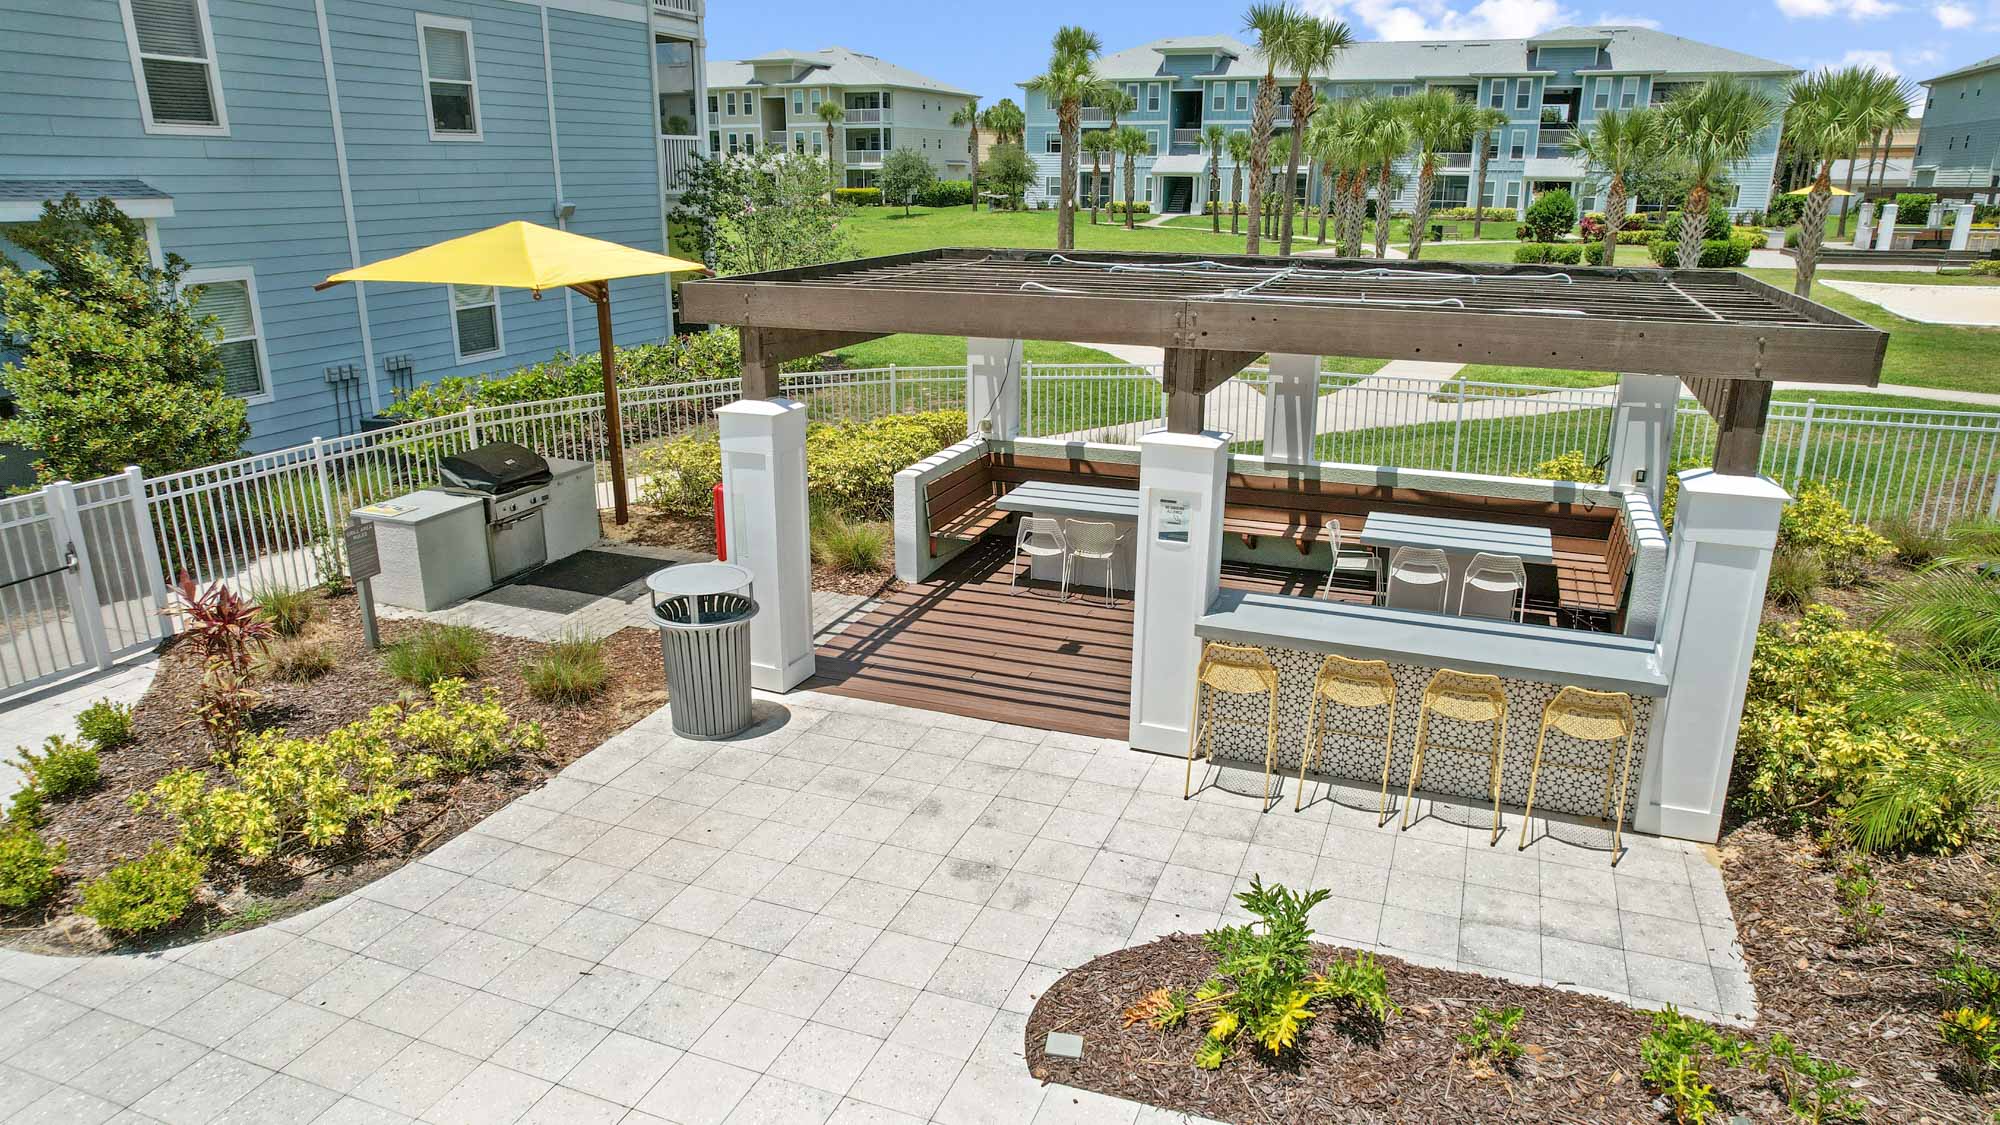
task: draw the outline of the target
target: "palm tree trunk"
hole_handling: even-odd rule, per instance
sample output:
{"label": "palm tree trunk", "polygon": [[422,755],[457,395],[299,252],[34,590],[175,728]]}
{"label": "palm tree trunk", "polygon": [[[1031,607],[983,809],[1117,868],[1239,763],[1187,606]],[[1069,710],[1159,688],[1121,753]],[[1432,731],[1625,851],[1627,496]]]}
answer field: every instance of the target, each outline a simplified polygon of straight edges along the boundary
{"label": "palm tree trunk", "polygon": [[1340,234],[1341,256],[1352,258],[1360,256],[1362,220],[1365,204],[1367,174],[1365,167],[1354,170],[1350,178],[1344,200]]}
{"label": "palm tree trunk", "polygon": [[1428,219],[1431,208],[1431,192],[1434,186],[1435,174],[1435,158],[1426,150],[1421,157],[1417,197],[1414,204],[1408,250],[1408,256],[1412,261],[1419,258],[1427,230]]}
{"label": "palm tree trunk", "polygon": [[1125,156],[1124,182],[1126,198],[1126,205],[1123,224],[1128,231],[1134,229],[1135,190],[1136,180],[1136,155],[1129,152]]}
{"label": "palm tree trunk", "polygon": [[1830,184],[1831,161],[1828,161],[1820,170],[1811,187],[1801,219],[1801,230],[1796,262],[1794,294],[1805,298],[1810,295],[1827,214],[1831,203]]}
{"label": "palm tree trunk", "polygon": [[979,128],[975,121],[969,131],[970,154],[971,168],[971,209],[976,213],[979,190]]}
{"label": "palm tree trunk", "polygon": [[1208,199],[1213,233],[1219,233],[1220,227],[1219,197],[1220,185],[1219,167],[1220,153],[1216,152],[1212,158],[1209,173],[1209,190]]}
{"label": "palm tree trunk", "polygon": [[1617,246],[1617,239],[1626,211],[1626,189],[1622,172],[1614,172],[1608,189],[1605,213],[1605,230],[1603,238],[1603,252],[1601,265],[1608,268],[1614,266]]}
{"label": "palm tree trunk", "polygon": [[[1299,111],[1297,97],[1293,101],[1293,125],[1290,131],[1289,153],[1286,176],[1282,185],[1279,224],[1279,252],[1281,256],[1290,256],[1294,230],[1294,216],[1296,204],[1295,189],[1301,158],[1305,122]],[[1298,89],[1310,90],[1310,83],[1302,81]]]}
{"label": "palm tree trunk", "polygon": [[1682,208],[1676,258],[1678,268],[1687,269],[1698,268],[1705,238],[1709,191],[1705,184],[1698,184],[1690,190]]}
{"label": "palm tree trunk", "polygon": [[1473,201],[1475,214],[1473,235],[1476,241],[1482,237],[1485,186],[1487,173],[1486,150],[1486,134],[1482,132],[1475,136],[1475,150],[1474,157],[1477,162],[1473,187]]}
{"label": "palm tree trunk", "polygon": [[1265,186],[1269,171],[1269,152],[1278,91],[1274,76],[1268,72],[1260,84],[1252,121],[1252,143],[1248,208],[1250,221],[1245,253],[1253,255],[1261,252],[1260,236]]}
{"label": "palm tree trunk", "polygon": [[1243,171],[1241,165],[1235,165],[1232,170],[1231,207],[1231,232],[1233,236],[1241,234],[1240,214],[1238,209],[1242,196],[1242,187]]}
{"label": "palm tree trunk", "polygon": [[1386,162],[1379,169],[1378,176],[1374,241],[1374,257],[1385,260],[1390,227],[1388,190],[1390,186],[1391,165]]}
{"label": "palm tree trunk", "polygon": [[1090,182],[1089,200],[1090,212],[1090,221],[1092,225],[1097,225],[1099,220],[1099,204],[1096,193],[1097,187],[1101,174],[1101,167],[1100,156],[1095,150],[1092,154],[1093,164],[1093,176]]}
{"label": "palm tree trunk", "polygon": [[827,157],[829,177],[829,186],[828,201],[831,206],[837,199],[836,190],[840,184],[840,178],[836,169],[835,158],[835,131],[833,123],[829,121],[826,125]]}
{"label": "palm tree trunk", "polygon": [[1332,202],[1337,190],[1338,176],[1327,174],[1327,169],[1323,167],[1320,184],[1321,194],[1318,219],[1317,242],[1322,246],[1327,243],[1329,218],[1332,208]]}
{"label": "palm tree trunk", "polygon": [[1843,198],[1839,220],[1838,237],[1845,237],[1847,230],[1848,215],[1851,209],[1852,191],[1855,167],[1859,154],[1859,149],[1849,154],[1847,171],[1844,180],[1843,188],[1850,194]]}
{"label": "palm tree trunk", "polygon": [[1057,241],[1059,250],[1074,249],[1074,204],[1073,189],[1079,165],[1080,121],[1080,105],[1073,99],[1067,99],[1059,104],[1061,151],[1059,163],[1062,186],[1058,193],[1058,220]]}

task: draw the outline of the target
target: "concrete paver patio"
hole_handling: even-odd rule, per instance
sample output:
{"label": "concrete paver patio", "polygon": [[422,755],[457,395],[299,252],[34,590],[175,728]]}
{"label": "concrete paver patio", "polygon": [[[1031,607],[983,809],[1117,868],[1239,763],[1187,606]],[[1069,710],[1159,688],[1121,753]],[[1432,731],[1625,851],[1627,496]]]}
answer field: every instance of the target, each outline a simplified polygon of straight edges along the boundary
{"label": "concrete paver patio", "polygon": [[677,740],[661,710],[438,851],[348,897],[267,927],[156,955],[73,960],[0,953],[0,1119],[25,1122],[624,1122],[628,1123],[1171,1122],[1185,1117],[1033,1080],[1025,1070],[1022,1033],[1037,996],[1065,970],[1109,950],[1241,917],[1231,896],[1253,876],[1335,890],[1314,920],[1325,939],[1425,962],[1743,1019],[1754,1003],[1718,870],[1700,847],[1627,835],[1629,851],[1615,870],[1601,851],[1542,838],[1523,853],[1433,815],[1404,832],[1376,828],[1374,813],[1320,800],[1301,814],[1212,788],[1184,802],[1182,760],[1137,754],[1121,744],[810,693],[760,700],[760,725],[723,744]]}

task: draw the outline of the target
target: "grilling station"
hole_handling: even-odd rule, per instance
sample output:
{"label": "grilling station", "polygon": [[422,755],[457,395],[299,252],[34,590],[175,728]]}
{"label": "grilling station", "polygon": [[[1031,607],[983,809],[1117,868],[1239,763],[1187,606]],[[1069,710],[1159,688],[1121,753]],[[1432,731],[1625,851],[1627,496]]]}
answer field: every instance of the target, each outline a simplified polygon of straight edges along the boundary
{"label": "grilling station", "polygon": [[[1069,692],[1064,621],[1085,634],[1125,620],[1101,603],[1129,585],[1129,695],[1117,733],[1136,750],[1188,757],[1190,784],[1221,784],[1230,760],[1270,810],[1275,782],[1299,786],[1291,805],[1347,785],[1392,816],[1389,790],[1489,807],[1497,841],[1509,805],[1701,841],[1717,837],[1771,551],[1787,493],[1756,473],[1773,380],[1875,384],[1887,334],[1736,272],[1016,250],[942,249],[695,282],[681,289],[686,317],[742,330],[743,398],[718,410],[731,560],[751,571],[761,611],[752,628],[752,678],[760,689],[785,692],[815,675],[806,527],[805,406],[780,397],[780,363],[899,331],[968,337],[968,438],[896,476],[896,557],[911,643],[886,627],[846,648],[848,664],[898,661],[856,694],[991,715],[1058,712]],[[1318,461],[1313,450],[1322,354],[1621,371],[1605,483],[1553,481]],[[1021,340],[1028,338],[1161,346],[1165,426],[1129,446],[1021,438]],[[1231,435],[1204,429],[1204,396],[1268,354],[1262,453],[1230,453]],[[1683,471],[1671,538],[1659,520],[1676,409],[1684,385],[1715,420],[1714,468]],[[1070,580],[1009,592],[1032,535],[1012,523],[1025,518],[1054,537],[1076,519],[1113,528],[1097,555],[1036,558],[1041,574]],[[1435,561],[1428,605],[1395,593],[1397,560],[1413,547]],[[1466,571],[1492,556],[1524,580],[1498,600]],[[990,614],[952,616],[975,565],[987,565]],[[924,612],[944,612],[951,624],[918,625]]]}

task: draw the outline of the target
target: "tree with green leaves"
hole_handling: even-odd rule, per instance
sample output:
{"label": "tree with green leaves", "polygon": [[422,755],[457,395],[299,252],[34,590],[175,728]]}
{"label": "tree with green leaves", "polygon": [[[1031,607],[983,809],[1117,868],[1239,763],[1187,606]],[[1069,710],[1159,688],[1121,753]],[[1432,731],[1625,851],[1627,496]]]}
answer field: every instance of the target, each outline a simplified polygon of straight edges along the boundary
{"label": "tree with green leaves", "polygon": [[985,176],[990,190],[1008,201],[1010,209],[1019,210],[1027,188],[1035,180],[1036,169],[1020,145],[1011,142],[996,145],[992,150],[986,163]]}
{"label": "tree with green leaves", "polygon": [[1048,104],[1056,108],[1060,141],[1060,174],[1063,187],[1058,197],[1057,250],[1074,249],[1074,193],[1079,167],[1081,108],[1084,100],[1099,86],[1093,66],[1102,46],[1096,35],[1079,26],[1064,26],[1053,36],[1051,59],[1045,72],[1027,82],[1027,88],[1042,95]]}
{"label": "tree with green leaves", "polygon": [[1485,189],[1489,171],[1487,154],[1490,138],[1507,125],[1509,118],[1503,110],[1487,107],[1475,107],[1472,111],[1471,123],[1473,132],[1474,159],[1475,163],[1472,192],[1475,213],[1473,235],[1475,240],[1482,238],[1486,194]]}
{"label": "tree with green leaves", "polygon": [[1232,236],[1241,233],[1241,207],[1243,200],[1243,182],[1245,168],[1251,157],[1253,143],[1249,133],[1233,131],[1228,134],[1227,146],[1232,162],[1232,181],[1230,203]]}
{"label": "tree with green leaves", "polygon": [[[1391,220],[1393,163],[1411,148],[1411,131],[1398,99],[1371,98],[1360,102],[1356,120],[1357,143],[1365,167],[1373,172],[1376,178],[1376,212],[1374,234],[1374,257],[1386,259]],[[1365,215],[1365,198],[1361,210]]]}
{"label": "tree with green leaves", "polygon": [[836,101],[829,99],[822,102],[815,111],[825,130],[827,150],[827,196],[829,204],[836,202],[832,191],[841,185],[837,162],[842,150],[838,145],[836,128],[845,118],[844,108]]}
{"label": "tree with green leaves", "polygon": [[1713,188],[1735,164],[1746,158],[1760,136],[1778,121],[1781,109],[1774,100],[1735,76],[1708,79],[1697,89],[1667,101],[1663,115],[1672,145],[1684,159],[1694,180],[1682,208],[1676,261],[1688,268],[1699,263],[1706,226],[1700,219],[1706,214]]}
{"label": "tree with green leaves", "polygon": [[968,129],[968,150],[970,162],[970,178],[973,189],[971,193],[971,207],[976,212],[980,174],[980,157],[979,150],[980,128],[980,115],[976,96],[954,111],[950,124]]}
{"label": "tree with green leaves", "polygon": [[1136,157],[1150,152],[1150,144],[1144,131],[1134,127],[1122,126],[1113,134],[1116,151],[1124,156],[1123,181],[1126,205],[1124,216],[1124,226],[1129,230],[1134,229],[1134,199],[1136,187]]}
{"label": "tree with green leaves", "polygon": [[1137,109],[1137,99],[1115,83],[1100,80],[1096,83],[1087,99],[1088,103],[1103,109],[1109,120],[1105,132],[1111,146],[1112,176],[1116,176],[1118,172],[1117,155],[1123,151],[1116,146],[1121,132],[1120,117]]}
{"label": "tree with green leaves", "polygon": [[1276,69],[1287,60],[1290,38],[1296,34],[1303,16],[1288,0],[1252,3],[1244,18],[1244,30],[1256,33],[1255,49],[1265,62],[1265,73],[1260,81],[1252,114],[1248,209],[1251,219],[1246,240],[1246,254],[1261,253],[1260,228],[1265,192],[1270,172],[1270,154],[1279,93]]}
{"label": "tree with green leaves", "polygon": [[980,113],[980,122],[985,130],[994,136],[996,144],[1024,145],[1025,117],[1022,108],[1010,98],[1003,97],[992,106]]}
{"label": "tree with green leaves", "polygon": [[1220,163],[1227,144],[1228,132],[1220,124],[1210,123],[1204,127],[1202,136],[1208,159],[1208,209],[1210,213],[1212,233],[1220,233]]}
{"label": "tree with green leaves", "polygon": [[1326,245],[1330,218],[1338,207],[1344,207],[1345,180],[1341,162],[1344,158],[1342,150],[1346,138],[1343,132],[1342,107],[1351,106],[1352,102],[1336,102],[1329,105],[1324,112],[1316,113],[1308,129],[1305,144],[1306,152],[1318,174],[1320,204],[1318,218],[1317,242]]}
{"label": "tree with green leaves", "polygon": [[1301,13],[1290,34],[1282,39],[1283,62],[1298,76],[1291,97],[1292,118],[1288,160],[1279,231],[1279,255],[1290,255],[1294,232],[1295,190],[1305,138],[1320,101],[1314,83],[1315,74],[1330,75],[1337,56],[1355,40],[1348,24],[1336,19],[1326,20]]}
{"label": "tree with green leaves", "polygon": [[907,217],[913,197],[933,186],[937,179],[934,167],[922,153],[903,146],[892,151],[885,157],[877,179],[884,203],[902,202]]}
{"label": "tree with green leaves", "polygon": [[829,164],[817,157],[777,149],[697,161],[670,219],[683,228],[702,262],[722,275],[757,272],[817,264],[852,256],[853,246],[839,224],[847,208],[833,200]]}
{"label": "tree with green leaves", "polygon": [[1469,142],[1475,124],[1473,106],[1447,90],[1435,89],[1404,99],[1402,110],[1410,134],[1418,149],[1417,162],[1418,178],[1408,246],[1408,258],[1418,260],[1426,237],[1438,167],[1446,152],[1453,152]]}
{"label": "tree with green leaves", "polygon": [[1111,155],[1115,174],[1115,147],[1112,132],[1099,129],[1084,133],[1080,142],[1083,152],[1089,155],[1092,161],[1092,175],[1088,197],[1091,225],[1097,225],[1100,206],[1100,194],[1097,186],[1103,181],[1102,160]]}
{"label": "tree with green leaves", "polygon": [[1630,179],[1652,167],[1663,156],[1665,129],[1658,109],[1642,108],[1627,110],[1611,109],[1599,112],[1594,128],[1574,133],[1564,144],[1568,155],[1583,162],[1588,174],[1606,185],[1602,266],[1614,267],[1618,234],[1626,217]]}
{"label": "tree with green leaves", "polygon": [[242,370],[266,382],[254,341],[220,344],[224,322],[249,323],[248,293],[180,285],[188,264],[174,254],[153,266],[143,227],[106,198],[84,203],[72,195],[46,203],[37,221],[4,228],[4,237],[40,264],[31,269],[0,252],[0,346],[20,353],[0,370],[0,379],[12,395],[17,414],[0,426],[0,438],[31,450],[38,480],[87,480],[137,465],[152,476],[236,458],[249,434],[243,401],[227,392],[225,374]]}
{"label": "tree with green leaves", "polygon": [[1809,298],[1831,200],[1831,172],[1834,161],[1846,158],[1851,169],[1860,148],[1872,134],[1901,120],[1909,111],[1911,98],[1909,85],[1870,66],[1852,66],[1836,69],[1821,69],[1798,78],[1788,87],[1784,124],[1786,136],[1792,150],[1811,162],[1814,172],[1800,220],[1800,235],[1795,264],[1794,294]]}

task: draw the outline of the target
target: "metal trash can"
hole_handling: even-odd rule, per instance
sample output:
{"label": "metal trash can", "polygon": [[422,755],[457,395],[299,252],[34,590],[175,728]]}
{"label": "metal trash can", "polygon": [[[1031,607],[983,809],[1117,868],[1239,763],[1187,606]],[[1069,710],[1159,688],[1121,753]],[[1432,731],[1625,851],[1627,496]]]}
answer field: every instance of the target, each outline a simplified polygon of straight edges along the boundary
{"label": "metal trash can", "polygon": [[751,725],[750,623],[758,608],[750,595],[751,575],[745,568],[725,563],[699,563],[669,567],[647,577],[655,622],[659,629],[672,728],[678,736],[695,739],[720,739],[734,734]]}

